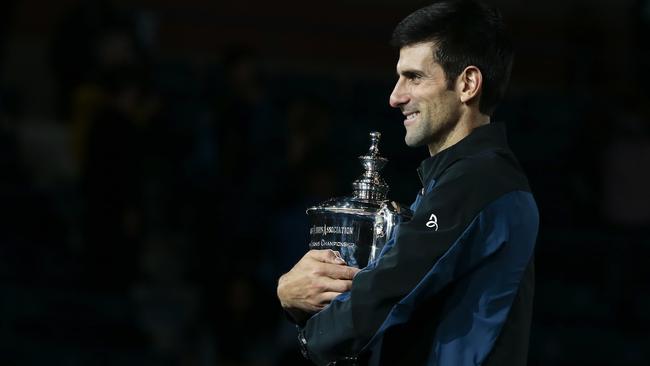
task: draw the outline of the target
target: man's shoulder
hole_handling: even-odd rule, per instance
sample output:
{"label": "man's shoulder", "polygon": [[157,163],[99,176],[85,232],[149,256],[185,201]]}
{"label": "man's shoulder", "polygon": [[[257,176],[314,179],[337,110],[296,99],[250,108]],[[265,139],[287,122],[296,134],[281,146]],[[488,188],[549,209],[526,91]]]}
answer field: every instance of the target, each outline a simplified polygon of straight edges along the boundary
{"label": "man's shoulder", "polygon": [[513,153],[508,149],[499,148],[486,150],[462,157],[458,159],[448,166],[442,173],[438,179],[438,184],[443,184],[446,182],[452,182],[460,189],[469,189],[492,188],[491,190],[507,191],[518,190],[530,191],[527,177]]}

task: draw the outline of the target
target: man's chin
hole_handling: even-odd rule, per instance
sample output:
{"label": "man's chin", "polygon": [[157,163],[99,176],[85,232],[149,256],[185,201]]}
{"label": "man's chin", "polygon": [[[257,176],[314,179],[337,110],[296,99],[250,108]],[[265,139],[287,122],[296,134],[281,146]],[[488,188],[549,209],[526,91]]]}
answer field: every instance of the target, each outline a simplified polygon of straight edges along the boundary
{"label": "man's chin", "polygon": [[415,148],[420,147],[426,145],[426,142],[421,139],[410,137],[407,132],[407,134],[405,137],[405,142],[408,147]]}

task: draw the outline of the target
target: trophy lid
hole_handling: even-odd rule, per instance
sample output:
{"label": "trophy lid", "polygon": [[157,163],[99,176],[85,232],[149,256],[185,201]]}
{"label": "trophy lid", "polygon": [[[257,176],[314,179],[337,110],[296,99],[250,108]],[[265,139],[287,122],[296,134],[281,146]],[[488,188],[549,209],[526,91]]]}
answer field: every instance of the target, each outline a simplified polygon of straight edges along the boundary
{"label": "trophy lid", "polygon": [[379,173],[388,161],[385,157],[380,156],[378,148],[379,141],[382,133],[375,131],[369,133],[371,145],[367,154],[359,157],[360,162],[365,170],[361,177],[353,182],[353,194],[354,198],[359,199],[375,201],[382,201],[386,200],[386,196],[389,188]]}
{"label": "trophy lid", "polygon": [[352,214],[362,216],[374,216],[386,201],[386,197],[389,187],[378,173],[385,165],[389,160],[379,155],[378,145],[381,135],[379,132],[370,132],[370,147],[367,154],[359,157],[360,163],[364,168],[364,172],[358,179],[353,182],[353,195],[350,197],[345,197],[333,198],[307,209],[307,214],[313,214],[319,212],[341,213]]}

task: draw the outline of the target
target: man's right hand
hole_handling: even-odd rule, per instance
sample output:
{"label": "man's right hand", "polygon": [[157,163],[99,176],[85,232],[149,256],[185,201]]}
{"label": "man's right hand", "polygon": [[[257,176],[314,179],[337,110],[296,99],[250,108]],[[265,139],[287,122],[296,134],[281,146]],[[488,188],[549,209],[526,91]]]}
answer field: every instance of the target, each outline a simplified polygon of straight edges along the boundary
{"label": "man's right hand", "polygon": [[336,296],[351,289],[353,276],[360,270],[358,268],[348,267],[337,251],[327,250],[309,250],[302,258],[289,272],[280,277],[277,289],[277,295],[284,309],[290,313],[296,321],[301,321],[309,314],[319,311],[332,301]]}

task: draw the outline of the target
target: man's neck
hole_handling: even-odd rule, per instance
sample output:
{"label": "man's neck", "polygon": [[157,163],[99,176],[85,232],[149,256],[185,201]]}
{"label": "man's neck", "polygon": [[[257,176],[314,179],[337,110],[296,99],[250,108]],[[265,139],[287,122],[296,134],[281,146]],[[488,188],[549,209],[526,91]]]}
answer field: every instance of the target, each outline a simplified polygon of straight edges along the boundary
{"label": "man's neck", "polygon": [[478,114],[480,115],[466,116],[461,117],[454,127],[442,138],[429,144],[428,145],[430,156],[434,156],[441,151],[446,149],[454,145],[466,137],[476,128],[490,123],[490,117],[482,114]]}

